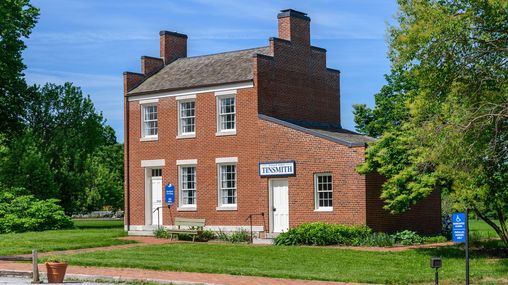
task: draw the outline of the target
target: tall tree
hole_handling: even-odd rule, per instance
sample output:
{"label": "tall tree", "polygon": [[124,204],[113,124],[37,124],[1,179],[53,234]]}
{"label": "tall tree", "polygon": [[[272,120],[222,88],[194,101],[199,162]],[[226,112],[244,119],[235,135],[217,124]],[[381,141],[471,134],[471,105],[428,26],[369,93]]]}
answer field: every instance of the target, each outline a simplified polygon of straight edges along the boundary
{"label": "tall tree", "polygon": [[[390,97],[380,92],[382,101],[377,96],[374,110],[364,107],[356,109],[356,121],[360,130],[367,133],[374,129],[381,134],[379,141],[367,151],[367,162],[359,168],[360,172],[378,171],[389,179],[384,186],[382,196],[387,201],[386,208],[396,212],[405,210],[435,189],[440,188],[453,195],[458,208],[470,208],[493,228],[508,247],[507,218],[508,214],[508,2],[503,0],[399,0],[398,25],[390,28],[390,57],[394,70],[404,70],[403,75],[391,72],[397,79],[407,83],[410,78],[409,89],[402,92],[400,106],[405,106],[403,120],[394,127],[380,127],[376,123],[385,120],[393,124],[393,117],[401,117],[395,112],[379,103]],[[386,88],[394,85],[390,80]],[[385,114],[375,110],[388,110]],[[498,225],[493,219],[500,220]]]}
{"label": "tall tree", "polygon": [[23,113],[23,102],[26,97],[26,84],[24,80],[22,71],[26,68],[22,61],[22,52],[26,47],[22,39],[28,37],[37,20],[39,11],[29,3],[29,0],[2,0],[0,3],[0,108],[0,133],[9,134],[14,132],[18,134],[22,127],[20,119]]}
{"label": "tall tree", "polygon": [[[26,103],[26,109],[24,120],[26,127],[26,132],[30,133],[32,140],[38,143],[37,151],[41,153],[51,168],[53,177],[58,189],[58,196],[53,198],[58,198],[67,213],[74,213],[86,210],[86,191],[88,181],[86,176],[87,160],[104,146],[111,146],[116,144],[116,138],[113,129],[106,125],[105,121],[101,114],[97,112],[90,98],[84,95],[79,87],[75,87],[70,82],[63,85],[47,84],[42,87],[36,87],[32,89],[31,100]],[[40,191],[39,187],[29,187],[25,185],[11,185],[15,186],[23,186],[33,193]]]}

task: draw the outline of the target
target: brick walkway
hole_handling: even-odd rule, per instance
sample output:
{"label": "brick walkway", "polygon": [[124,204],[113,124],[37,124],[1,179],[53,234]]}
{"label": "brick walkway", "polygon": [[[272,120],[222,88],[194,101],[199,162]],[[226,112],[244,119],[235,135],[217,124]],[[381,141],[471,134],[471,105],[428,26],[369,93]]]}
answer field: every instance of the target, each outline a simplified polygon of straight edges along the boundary
{"label": "brick walkway", "polygon": [[[122,249],[141,246],[150,245],[162,244],[175,243],[181,242],[183,241],[174,240],[170,241],[169,239],[160,239],[153,237],[131,236],[126,237],[122,237],[118,239],[136,241],[137,243],[124,244],[101,247],[86,248],[71,250],[54,251],[41,253],[38,254],[39,257],[50,256],[54,255],[67,254],[81,253],[88,252],[101,251],[117,249]],[[31,254],[24,254],[18,256],[31,257]]]}
{"label": "brick walkway", "polygon": [[[336,285],[357,284],[357,283],[326,282],[322,281],[295,280],[263,277],[240,276],[221,274],[195,273],[146,270],[141,269],[119,268],[86,267],[78,266],[69,266],[67,270],[67,277],[90,280],[94,278],[101,279],[113,279],[119,281],[136,280],[169,281],[175,282],[175,284],[217,284],[252,285],[273,285],[277,284],[286,285],[319,285],[332,284]],[[31,264],[0,261],[0,273],[6,271],[31,272]],[[46,272],[45,265],[39,265],[39,272]]]}

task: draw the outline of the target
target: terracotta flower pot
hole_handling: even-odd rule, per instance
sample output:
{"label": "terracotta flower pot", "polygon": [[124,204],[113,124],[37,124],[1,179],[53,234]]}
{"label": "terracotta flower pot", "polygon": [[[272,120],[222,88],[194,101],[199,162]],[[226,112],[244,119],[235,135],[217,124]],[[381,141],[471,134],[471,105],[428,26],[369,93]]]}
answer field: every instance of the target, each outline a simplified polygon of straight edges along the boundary
{"label": "terracotta flower pot", "polygon": [[63,282],[68,264],[67,263],[59,262],[48,262],[46,263],[48,282],[51,283],[63,283]]}

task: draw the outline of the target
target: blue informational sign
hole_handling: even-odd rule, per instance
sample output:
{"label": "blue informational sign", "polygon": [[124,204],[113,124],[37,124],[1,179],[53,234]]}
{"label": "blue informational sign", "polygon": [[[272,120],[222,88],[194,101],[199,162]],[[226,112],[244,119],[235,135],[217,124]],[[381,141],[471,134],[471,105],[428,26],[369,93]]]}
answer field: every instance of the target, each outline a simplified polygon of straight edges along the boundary
{"label": "blue informational sign", "polygon": [[174,204],[175,198],[175,186],[170,183],[165,186],[165,200],[166,204],[170,206]]}
{"label": "blue informational sign", "polygon": [[466,213],[455,213],[453,214],[452,215],[452,241],[454,242],[461,243],[466,241],[467,237]]}

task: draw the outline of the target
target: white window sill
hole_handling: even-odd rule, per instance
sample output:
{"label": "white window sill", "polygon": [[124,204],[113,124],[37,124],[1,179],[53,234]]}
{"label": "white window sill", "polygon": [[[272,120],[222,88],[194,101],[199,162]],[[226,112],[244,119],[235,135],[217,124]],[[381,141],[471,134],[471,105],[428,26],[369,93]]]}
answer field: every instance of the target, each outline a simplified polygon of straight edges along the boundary
{"label": "white window sill", "polygon": [[235,211],[237,210],[237,206],[235,205],[223,205],[225,206],[220,206],[215,209],[218,211]]}
{"label": "white window sill", "polygon": [[333,211],[333,207],[320,207],[322,208],[315,209],[314,212],[331,212]]}
{"label": "white window sill", "polygon": [[216,136],[227,136],[236,135],[236,130],[227,130],[229,131],[224,131],[216,132]]}
{"label": "white window sill", "polygon": [[177,134],[176,139],[186,139],[195,138],[196,136],[195,132],[194,134],[184,134],[178,135]]}
{"label": "white window sill", "polygon": [[158,136],[151,136],[149,137],[144,137],[140,138],[140,141],[156,141],[158,140]]}
{"label": "white window sill", "polygon": [[197,207],[195,206],[181,206],[177,208],[177,211],[181,211],[182,212],[186,211],[189,212],[193,211],[197,211]]}

